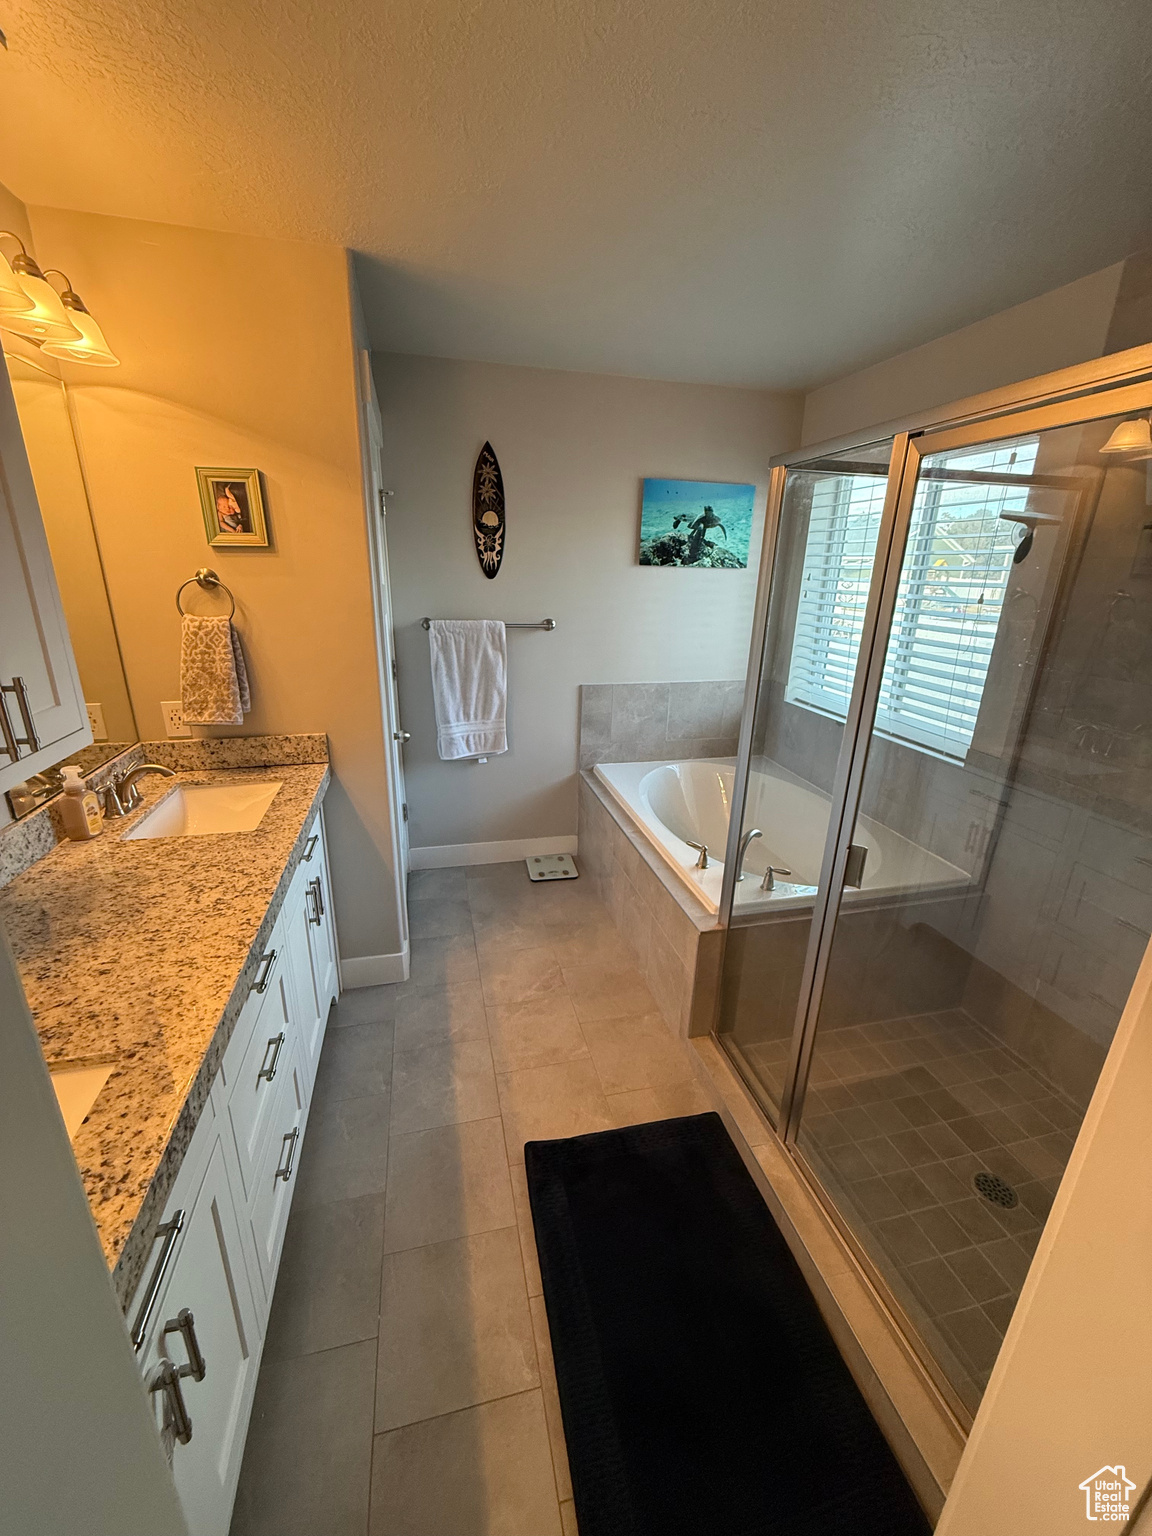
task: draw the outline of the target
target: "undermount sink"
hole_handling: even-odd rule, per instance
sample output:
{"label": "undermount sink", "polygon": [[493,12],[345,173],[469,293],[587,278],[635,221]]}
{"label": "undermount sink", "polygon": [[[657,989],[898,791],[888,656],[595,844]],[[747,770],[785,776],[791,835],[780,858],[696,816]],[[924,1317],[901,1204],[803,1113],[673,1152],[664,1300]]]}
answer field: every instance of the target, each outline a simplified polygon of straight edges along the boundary
{"label": "undermount sink", "polygon": [[281,786],[280,782],[180,785],[125,834],[125,840],[196,836],[251,831],[257,827]]}
{"label": "undermount sink", "polygon": [[65,1123],[69,1139],[73,1138],[85,1119],[113,1069],[113,1063],[93,1066],[64,1066],[50,1069],[51,1080]]}

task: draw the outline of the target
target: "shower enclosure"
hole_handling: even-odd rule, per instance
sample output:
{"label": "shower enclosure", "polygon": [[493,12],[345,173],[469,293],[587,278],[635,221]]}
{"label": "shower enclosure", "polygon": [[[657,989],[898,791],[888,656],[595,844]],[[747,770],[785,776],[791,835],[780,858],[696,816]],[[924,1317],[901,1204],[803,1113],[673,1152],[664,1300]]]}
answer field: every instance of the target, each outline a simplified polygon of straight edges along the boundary
{"label": "shower enclosure", "polygon": [[[775,468],[720,911],[727,930],[716,1030],[719,1039],[961,1422],[971,1422],[1152,929],[1152,450],[1114,452],[1113,429],[1152,406],[1152,347],[971,404],[894,434],[789,456]],[[772,801],[803,791],[808,836],[785,847],[789,816],[772,813]],[[740,841],[755,831],[739,882]]]}

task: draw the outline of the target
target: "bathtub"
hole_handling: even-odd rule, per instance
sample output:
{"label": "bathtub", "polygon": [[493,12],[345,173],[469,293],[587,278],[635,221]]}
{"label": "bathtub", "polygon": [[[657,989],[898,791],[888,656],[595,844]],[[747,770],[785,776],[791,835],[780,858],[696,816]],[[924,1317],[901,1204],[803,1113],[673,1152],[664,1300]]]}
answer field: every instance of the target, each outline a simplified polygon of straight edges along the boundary
{"label": "bathtub", "polygon": [[[676,875],[712,914],[719,910],[734,772],[734,759],[699,759],[679,762],[663,761],[596,765],[595,775]],[[750,772],[745,827],[759,827],[764,835],[750,844],[744,862],[745,879],[735,886],[734,914],[769,913],[812,907],[827,833],[829,796],[781,767],[769,763]],[[846,892],[846,898],[879,898],[913,890],[949,892],[970,886],[969,874],[870,818],[860,817],[854,839],[868,848],[862,888]],[[777,878],[773,892],[762,891],[760,882],[769,864],[791,870],[790,879]],[[708,848],[708,870],[695,868],[700,853],[689,842],[702,843]]]}

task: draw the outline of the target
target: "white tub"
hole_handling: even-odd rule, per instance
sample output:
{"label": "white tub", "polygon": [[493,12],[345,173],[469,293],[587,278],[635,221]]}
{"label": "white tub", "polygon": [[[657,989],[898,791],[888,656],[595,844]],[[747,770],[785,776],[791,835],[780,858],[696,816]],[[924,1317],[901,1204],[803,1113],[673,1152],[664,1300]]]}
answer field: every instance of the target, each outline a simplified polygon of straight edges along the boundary
{"label": "white tub", "polygon": [[[723,875],[734,770],[733,759],[702,759],[679,762],[649,762],[597,765],[595,774],[669,866],[710,912],[717,912]],[[798,909],[812,906],[827,834],[829,796],[776,764],[751,772],[744,827],[759,827],[764,835],[750,844],[744,862],[745,879],[736,885],[735,908],[741,912]],[[970,877],[963,871],[870,818],[859,818],[855,840],[869,847],[861,895],[875,898],[907,891],[968,886]],[[769,864],[791,870],[790,879],[777,878],[773,892],[762,891],[760,883]],[[703,843],[708,849],[708,870],[695,868],[700,853],[688,843]]]}

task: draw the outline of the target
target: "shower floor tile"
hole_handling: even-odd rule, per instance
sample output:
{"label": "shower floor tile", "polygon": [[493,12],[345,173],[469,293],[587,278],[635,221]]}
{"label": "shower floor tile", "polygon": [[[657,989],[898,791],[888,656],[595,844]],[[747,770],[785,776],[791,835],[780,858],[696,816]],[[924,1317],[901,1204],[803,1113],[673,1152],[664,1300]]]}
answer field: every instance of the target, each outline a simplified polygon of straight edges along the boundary
{"label": "shower floor tile", "polygon": [[[960,1009],[827,1030],[818,1036],[798,1144],[970,1407],[979,1403],[1072,1147],[1082,1111]],[[780,1040],[739,1046],[750,1069],[777,1103],[782,1096],[789,1044]],[[978,1194],[972,1179],[981,1172],[996,1174],[1014,1188],[1018,1203],[1009,1210]]]}

